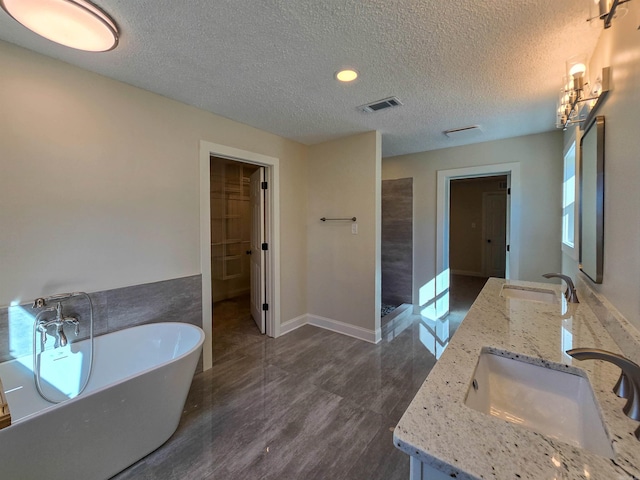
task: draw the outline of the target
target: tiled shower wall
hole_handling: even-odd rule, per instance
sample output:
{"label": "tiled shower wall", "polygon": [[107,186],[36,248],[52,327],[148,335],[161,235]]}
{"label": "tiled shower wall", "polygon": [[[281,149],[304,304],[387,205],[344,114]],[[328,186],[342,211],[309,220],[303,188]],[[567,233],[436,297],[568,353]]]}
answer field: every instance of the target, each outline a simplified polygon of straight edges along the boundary
{"label": "tiled shower wall", "polygon": [[[94,336],[105,334],[137,325],[160,322],[183,322],[202,327],[202,289],[201,274],[187,277],[90,293],[94,319]],[[33,328],[35,317],[40,310],[32,308],[32,302],[20,305],[0,308],[0,363],[25,355],[32,354]],[[88,337],[90,313],[88,301],[83,295],[62,301],[64,315],[78,318],[81,327],[78,337],[74,335],[72,326],[65,326],[65,332],[70,342]],[[48,345],[52,348],[54,341],[53,336],[49,336]],[[53,318],[56,312],[49,312],[45,318]],[[51,302],[49,306],[55,307],[55,302]],[[203,369],[201,360],[198,369]]]}
{"label": "tiled shower wall", "polygon": [[405,179],[387,180],[382,181],[382,227],[381,252],[382,286],[381,298],[383,304],[398,305],[405,303],[412,304],[413,254],[413,178],[403,178]]}

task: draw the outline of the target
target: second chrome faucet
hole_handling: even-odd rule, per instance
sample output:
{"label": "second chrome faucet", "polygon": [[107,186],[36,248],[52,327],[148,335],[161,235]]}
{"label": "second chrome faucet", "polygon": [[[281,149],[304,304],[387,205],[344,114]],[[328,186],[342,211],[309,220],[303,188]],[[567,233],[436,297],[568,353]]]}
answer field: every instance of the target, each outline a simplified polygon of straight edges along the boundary
{"label": "second chrome faucet", "polygon": [[559,273],[547,273],[542,275],[543,277],[548,278],[559,278],[565,281],[567,288],[564,294],[566,299],[570,303],[579,303],[576,291],[576,289],[572,280],[569,276]]}
{"label": "second chrome faucet", "polygon": [[[640,421],[640,366],[628,359],[615,353],[603,350],[592,348],[577,348],[565,352],[578,360],[585,360],[590,359],[607,361],[621,368],[622,372],[620,377],[613,390],[618,396],[628,399],[623,409],[624,413],[633,420]],[[636,438],[640,439],[640,427],[635,432]]]}

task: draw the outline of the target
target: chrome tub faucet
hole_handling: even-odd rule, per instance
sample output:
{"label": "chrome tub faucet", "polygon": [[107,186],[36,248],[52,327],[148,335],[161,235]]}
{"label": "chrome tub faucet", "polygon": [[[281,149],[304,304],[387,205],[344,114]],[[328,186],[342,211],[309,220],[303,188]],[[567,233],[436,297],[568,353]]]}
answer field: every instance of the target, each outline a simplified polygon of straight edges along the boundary
{"label": "chrome tub faucet", "polygon": [[[50,326],[54,326],[57,339],[57,346],[63,347],[68,344],[68,340],[63,328],[65,324],[72,324],[75,328],[74,332],[77,337],[79,334],[79,322],[77,318],[63,315],[62,306],[61,301],[58,301],[55,308],[51,307],[46,308],[37,314],[36,318],[37,330],[41,335],[41,347],[43,350],[47,340],[47,331]],[[46,304],[45,299],[38,298],[34,303],[34,308],[43,308]],[[41,318],[45,313],[54,311],[56,312],[55,318],[51,320],[44,320]]]}
{"label": "chrome tub faucet", "polygon": [[[621,368],[622,372],[620,377],[613,390],[619,397],[627,399],[627,402],[623,408],[623,412],[630,418],[640,422],[640,366],[628,359],[615,353],[593,348],[576,348],[565,352],[578,360],[585,360],[590,359],[607,361]],[[640,440],[640,426],[635,432],[635,436]]]}
{"label": "chrome tub faucet", "polygon": [[565,297],[569,303],[579,303],[576,291],[576,289],[572,280],[569,276],[559,273],[547,273],[542,275],[543,277],[548,278],[559,278],[565,281],[567,285],[567,289],[564,293]]}

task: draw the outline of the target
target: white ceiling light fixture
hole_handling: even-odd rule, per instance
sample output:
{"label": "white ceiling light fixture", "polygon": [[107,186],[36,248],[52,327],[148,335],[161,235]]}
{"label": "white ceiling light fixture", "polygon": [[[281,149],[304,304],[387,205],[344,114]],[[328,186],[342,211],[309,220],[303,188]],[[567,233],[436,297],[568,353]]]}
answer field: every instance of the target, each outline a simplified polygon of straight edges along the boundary
{"label": "white ceiling light fixture", "polygon": [[114,49],[118,45],[119,34],[116,24],[105,12],[86,0],[0,0],[0,6],[13,18],[24,26],[41,36],[60,44],[76,49],[93,52],[102,52]]}
{"label": "white ceiling light fixture", "polygon": [[352,69],[343,69],[345,70],[338,71],[335,75],[336,79],[341,82],[346,83],[352,82],[353,81],[358,78],[358,73],[356,70]]}

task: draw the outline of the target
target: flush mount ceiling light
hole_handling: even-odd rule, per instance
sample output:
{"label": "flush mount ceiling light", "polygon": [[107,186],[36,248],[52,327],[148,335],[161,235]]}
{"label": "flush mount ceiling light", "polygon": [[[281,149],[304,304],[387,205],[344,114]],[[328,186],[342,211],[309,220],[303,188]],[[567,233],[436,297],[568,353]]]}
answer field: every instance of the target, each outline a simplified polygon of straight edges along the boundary
{"label": "flush mount ceiling light", "polygon": [[76,49],[94,52],[101,52],[111,50],[117,46],[119,34],[116,24],[107,14],[91,3],[85,0],[0,0],[0,6],[13,18],[24,26],[36,33],[54,42]]}
{"label": "flush mount ceiling light", "polygon": [[342,82],[346,83],[354,81],[358,76],[358,72],[352,69],[345,69],[336,73],[335,78],[341,82]]}

